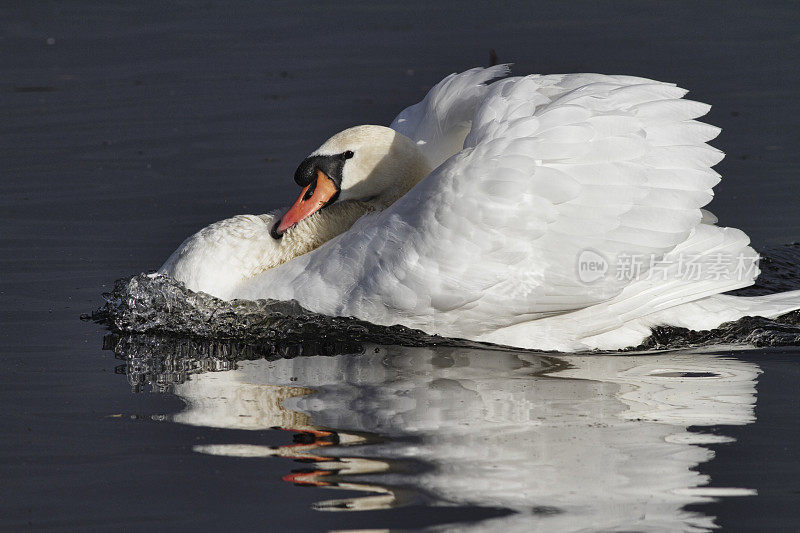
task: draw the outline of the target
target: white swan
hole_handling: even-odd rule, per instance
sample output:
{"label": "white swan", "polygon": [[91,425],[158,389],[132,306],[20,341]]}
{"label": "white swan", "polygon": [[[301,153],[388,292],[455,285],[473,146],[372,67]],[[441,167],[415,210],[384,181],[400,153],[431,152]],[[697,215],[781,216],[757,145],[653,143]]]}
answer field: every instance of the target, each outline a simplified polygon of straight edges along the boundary
{"label": "white swan", "polygon": [[771,317],[800,307],[800,290],[766,297],[740,298],[719,293],[752,284],[758,273],[757,255],[740,229],[715,227],[716,218],[700,208],[709,202],[720,176],[711,169],[724,155],[706,144],[720,129],[694,120],[708,111],[709,105],[682,99],[686,91],[670,84],[635,77],[586,74],[517,76],[485,84],[508,73],[505,65],[447,76],[419,103],[403,110],[390,127],[360,126],[336,134],[302,162],[294,178],[303,189],[293,207],[258,216],[243,215],[210,225],[185,241],[159,270],[192,288],[225,299],[295,299],[307,309],[329,315],[352,316],[382,325],[400,324],[432,333],[529,348],[571,351],[595,348],[613,349],[639,344],[654,325],[665,324],[705,330],[752,313]]}

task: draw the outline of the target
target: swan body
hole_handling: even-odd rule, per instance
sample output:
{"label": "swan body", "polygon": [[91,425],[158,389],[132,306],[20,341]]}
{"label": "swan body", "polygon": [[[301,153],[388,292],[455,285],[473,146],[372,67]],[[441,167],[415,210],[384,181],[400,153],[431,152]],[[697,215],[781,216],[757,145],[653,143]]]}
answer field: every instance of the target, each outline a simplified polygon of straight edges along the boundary
{"label": "swan body", "polygon": [[352,316],[382,325],[400,324],[431,333],[528,348],[570,351],[596,348],[615,349],[639,344],[656,324],[708,329],[749,314],[775,316],[800,307],[800,291],[751,299],[719,294],[754,283],[758,257],[741,230],[715,226],[716,218],[701,208],[711,200],[720,176],[711,169],[724,155],[706,144],[720,129],[694,120],[708,112],[709,106],[682,98],[687,91],[670,84],[635,77],[586,74],[517,76],[486,84],[508,73],[505,65],[450,75],[434,87],[422,101],[402,111],[390,127],[360,126],[337,133],[302,163],[294,178],[303,189],[292,208],[258,216],[240,216],[210,225],[185,241],[159,270],[194,289],[225,299],[294,299],[309,310],[330,315]]}

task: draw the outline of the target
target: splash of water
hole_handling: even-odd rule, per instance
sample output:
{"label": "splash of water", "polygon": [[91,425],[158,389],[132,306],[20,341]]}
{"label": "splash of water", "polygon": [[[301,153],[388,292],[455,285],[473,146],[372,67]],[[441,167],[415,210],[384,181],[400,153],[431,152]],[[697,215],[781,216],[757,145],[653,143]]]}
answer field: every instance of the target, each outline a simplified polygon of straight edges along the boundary
{"label": "splash of water", "polygon": [[308,346],[316,344],[324,352],[323,345],[334,346],[338,343],[366,342],[422,346],[458,342],[401,326],[379,326],[352,318],[321,315],[306,310],[294,301],[258,300],[237,300],[227,301],[199,292],[194,292],[172,278],[158,274],[140,274],[128,279],[118,279],[112,292],[104,294],[105,304],[91,315],[91,319],[107,325],[113,331],[123,334],[149,333],[175,335],[193,338],[232,341],[250,344],[271,344],[277,346],[292,344]]}

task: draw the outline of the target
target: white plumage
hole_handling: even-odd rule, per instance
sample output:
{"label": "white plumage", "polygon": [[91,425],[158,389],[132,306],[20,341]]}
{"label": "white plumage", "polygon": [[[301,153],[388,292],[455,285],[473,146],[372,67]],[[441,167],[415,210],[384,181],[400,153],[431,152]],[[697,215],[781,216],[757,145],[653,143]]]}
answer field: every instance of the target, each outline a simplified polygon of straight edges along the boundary
{"label": "white plumage", "polygon": [[[540,349],[620,348],[641,342],[653,325],[672,323],[702,330],[749,313],[771,316],[800,307],[800,292],[757,300],[715,295],[754,283],[757,257],[743,231],[713,226],[714,216],[700,209],[711,200],[719,175],[710,169],[724,154],[706,144],[720,129],[693,120],[707,113],[709,106],[681,98],[687,92],[673,85],[635,77],[588,74],[515,76],[485,86],[487,81],[507,74],[503,65],[448,76],[428,93],[423,101],[402,111],[391,127],[414,142],[434,170],[391,205],[360,204],[360,210],[335,202],[288,232],[286,237],[316,234],[317,243],[302,250],[288,238],[277,242],[264,231],[278,215],[230,219],[189,238],[160,270],[196,289],[224,298],[294,299],[310,310],[331,315],[353,316],[380,324],[400,324],[438,334]],[[606,266],[604,275],[588,281],[580,270],[585,254]],[[325,144],[347,149],[347,130]],[[686,275],[687,257],[701,273],[700,277]],[[355,178],[346,161],[344,186]],[[636,272],[629,272],[631,257],[641,262]]]}

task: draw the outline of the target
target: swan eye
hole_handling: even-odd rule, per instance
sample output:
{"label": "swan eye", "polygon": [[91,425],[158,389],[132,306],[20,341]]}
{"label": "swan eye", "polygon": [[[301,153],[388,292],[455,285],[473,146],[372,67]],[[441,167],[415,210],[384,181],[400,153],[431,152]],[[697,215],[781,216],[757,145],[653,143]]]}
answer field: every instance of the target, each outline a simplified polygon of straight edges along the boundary
{"label": "swan eye", "polygon": [[349,159],[353,157],[354,157],[354,152],[349,150],[343,153],[343,158],[345,159]]}

